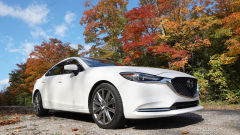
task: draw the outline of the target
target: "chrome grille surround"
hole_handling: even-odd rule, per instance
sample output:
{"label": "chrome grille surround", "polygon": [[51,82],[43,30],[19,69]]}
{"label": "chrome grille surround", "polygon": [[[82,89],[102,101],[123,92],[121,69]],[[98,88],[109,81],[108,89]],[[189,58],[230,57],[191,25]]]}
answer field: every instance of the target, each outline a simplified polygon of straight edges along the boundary
{"label": "chrome grille surround", "polygon": [[[171,84],[168,84],[169,87],[179,95],[190,98],[193,98],[197,96],[199,92],[197,81],[198,80],[194,78],[182,77],[178,77],[171,79]],[[188,84],[188,83],[192,83],[193,84]],[[192,87],[189,87],[190,86]]]}

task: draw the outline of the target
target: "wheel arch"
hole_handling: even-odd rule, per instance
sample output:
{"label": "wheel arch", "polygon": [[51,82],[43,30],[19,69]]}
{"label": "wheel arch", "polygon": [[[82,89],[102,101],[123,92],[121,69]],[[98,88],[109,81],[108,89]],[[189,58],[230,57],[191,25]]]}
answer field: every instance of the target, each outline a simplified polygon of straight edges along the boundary
{"label": "wheel arch", "polygon": [[33,100],[37,92],[39,92],[41,94],[40,90],[38,89],[36,89],[33,94],[32,97],[32,102],[33,104]]}
{"label": "wheel arch", "polygon": [[91,98],[92,96],[94,91],[97,87],[98,86],[103,83],[107,83],[111,85],[117,89],[114,84],[109,81],[105,80],[101,80],[97,82],[96,82],[91,89],[89,93],[88,100],[88,109],[91,114],[90,109]]}

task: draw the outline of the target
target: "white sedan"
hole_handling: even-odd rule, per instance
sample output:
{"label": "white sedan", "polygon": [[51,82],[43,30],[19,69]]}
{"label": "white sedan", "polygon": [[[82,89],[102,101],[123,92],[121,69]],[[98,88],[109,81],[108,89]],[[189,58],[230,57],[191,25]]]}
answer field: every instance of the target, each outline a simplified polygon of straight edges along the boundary
{"label": "white sedan", "polygon": [[203,108],[197,104],[199,104],[198,88],[197,79],[190,75],[181,72],[165,69],[144,67],[126,66],[109,61],[100,59],[83,57],[71,57],[59,62],[48,71],[39,79],[35,82],[34,89],[32,94],[34,107],[34,111],[37,116],[42,116],[47,115],[49,109],[68,111],[86,113],[91,113],[92,117],[99,127],[104,128],[116,128],[124,125],[126,119],[139,119],[165,117],[198,110]]}

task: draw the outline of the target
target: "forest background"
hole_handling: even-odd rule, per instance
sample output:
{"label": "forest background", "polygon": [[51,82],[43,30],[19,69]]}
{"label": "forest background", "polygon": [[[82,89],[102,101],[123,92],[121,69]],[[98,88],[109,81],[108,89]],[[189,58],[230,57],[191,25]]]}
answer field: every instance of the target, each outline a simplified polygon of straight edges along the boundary
{"label": "forest background", "polygon": [[217,102],[219,101],[230,104],[240,104],[240,60],[239,56],[240,52],[240,0],[139,0],[139,6],[127,11],[128,0],[99,0],[98,5],[92,5],[91,0],[85,1],[85,10],[80,21],[80,25],[85,26],[85,30],[83,34],[85,37],[85,42],[94,44],[89,51],[84,51],[83,46],[79,44],[77,49],[71,48],[69,43],[63,43],[59,40],[55,38],[44,40],[41,45],[36,45],[33,52],[29,56],[26,63],[17,64],[18,68],[11,71],[9,80],[10,86],[3,88],[0,93],[0,105],[23,105],[32,106],[31,95],[35,81],[39,78],[50,68],[58,62],[68,57],[77,56],[87,56],[96,58],[107,59],[127,65],[163,68],[181,71],[195,76],[198,80],[200,91],[199,95],[202,102]]}

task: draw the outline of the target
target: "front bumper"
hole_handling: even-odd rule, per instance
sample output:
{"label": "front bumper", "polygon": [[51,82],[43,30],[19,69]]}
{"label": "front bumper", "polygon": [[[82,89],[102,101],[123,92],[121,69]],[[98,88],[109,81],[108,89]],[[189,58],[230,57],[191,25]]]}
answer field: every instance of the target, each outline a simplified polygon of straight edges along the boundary
{"label": "front bumper", "polygon": [[199,97],[197,96],[193,98],[190,98],[181,96],[172,90],[167,84],[163,83],[145,83],[130,81],[126,81],[124,84],[119,87],[118,88],[119,91],[123,102],[123,106],[125,118],[130,119],[142,119],[149,118],[166,117],[175,115],[188,112],[194,111],[202,109],[202,107],[201,106],[197,106],[197,104],[192,104],[199,101]]}

